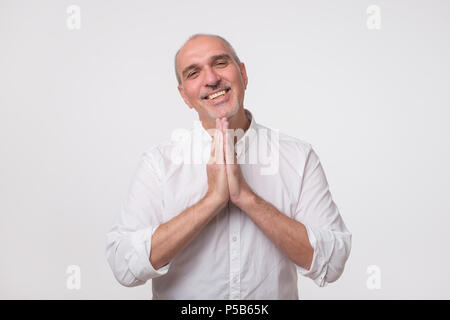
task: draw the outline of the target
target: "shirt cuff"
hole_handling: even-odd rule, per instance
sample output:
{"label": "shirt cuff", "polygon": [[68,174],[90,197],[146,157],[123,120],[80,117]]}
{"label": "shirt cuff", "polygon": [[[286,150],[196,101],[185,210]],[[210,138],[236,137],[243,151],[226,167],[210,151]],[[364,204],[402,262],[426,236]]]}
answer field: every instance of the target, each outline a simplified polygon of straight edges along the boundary
{"label": "shirt cuff", "polygon": [[131,242],[133,249],[131,253],[126,259],[130,270],[136,278],[144,282],[152,278],[158,277],[163,275],[167,273],[170,267],[170,263],[156,270],[149,261],[151,246],[151,242],[152,236],[157,227],[148,227],[148,228],[136,231],[131,236]]}
{"label": "shirt cuff", "polygon": [[297,265],[297,269],[298,273],[304,276],[312,279],[319,287],[323,287],[327,285],[325,278],[327,271],[328,266],[323,256],[323,251],[320,244],[321,241],[318,241],[317,237],[310,226],[305,225],[310,243],[314,251],[313,255],[313,259],[309,270],[306,269]]}

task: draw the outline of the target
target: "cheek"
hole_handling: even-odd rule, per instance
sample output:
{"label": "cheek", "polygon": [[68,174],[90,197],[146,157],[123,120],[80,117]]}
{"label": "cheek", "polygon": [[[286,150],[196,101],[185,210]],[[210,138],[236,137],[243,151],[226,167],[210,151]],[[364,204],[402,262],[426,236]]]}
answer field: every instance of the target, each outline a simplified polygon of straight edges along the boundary
{"label": "cheek", "polygon": [[240,88],[244,88],[245,87],[245,83],[243,78],[241,74],[238,72],[237,72],[234,74],[233,81],[236,85],[236,86]]}
{"label": "cheek", "polygon": [[194,86],[187,86],[189,87],[185,87],[185,91],[186,95],[190,100],[195,99],[199,97],[199,90]]}
{"label": "cheek", "polygon": [[239,76],[238,76],[234,79],[235,89],[236,87],[236,92],[239,96],[240,95],[243,93],[241,92],[245,90],[245,83],[241,77]]}

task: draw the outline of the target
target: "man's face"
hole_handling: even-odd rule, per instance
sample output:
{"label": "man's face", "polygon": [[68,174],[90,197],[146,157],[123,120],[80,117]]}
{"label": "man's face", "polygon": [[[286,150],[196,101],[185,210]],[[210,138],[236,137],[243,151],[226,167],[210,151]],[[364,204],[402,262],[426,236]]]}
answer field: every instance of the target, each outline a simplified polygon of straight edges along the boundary
{"label": "man's face", "polygon": [[211,126],[215,126],[215,119],[225,117],[229,119],[237,113],[240,107],[243,107],[244,94],[248,81],[244,64],[238,65],[233,58],[230,48],[218,38],[207,36],[200,36],[187,42],[179,52],[177,62],[177,71],[181,79],[181,84],[177,87],[185,102],[190,108],[194,108],[198,113],[201,121],[205,122]]}

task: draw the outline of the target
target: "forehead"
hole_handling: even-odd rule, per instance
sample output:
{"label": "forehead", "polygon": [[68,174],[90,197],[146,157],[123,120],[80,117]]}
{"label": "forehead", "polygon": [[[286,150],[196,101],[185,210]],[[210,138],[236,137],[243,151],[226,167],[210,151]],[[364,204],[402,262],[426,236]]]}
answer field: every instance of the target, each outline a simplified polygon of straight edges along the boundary
{"label": "forehead", "polygon": [[231,51],[227,45],[220,39],[215,37],[205,36],[199,36],[199,37],[189,40],[181,49],[178,55],[178,66],[181,68],[188,65],[195,63],[199,64],[208,60],[212,56],[220,54],[227,53],[231,55]]}

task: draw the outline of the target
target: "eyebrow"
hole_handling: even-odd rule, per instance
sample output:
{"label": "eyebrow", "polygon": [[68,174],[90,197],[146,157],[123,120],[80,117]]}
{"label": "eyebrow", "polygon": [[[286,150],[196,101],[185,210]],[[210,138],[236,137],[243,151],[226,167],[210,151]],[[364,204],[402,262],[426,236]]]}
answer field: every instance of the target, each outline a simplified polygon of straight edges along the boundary
{"label": "eyebrow", "polygon": [[[231,56],[228,54],[218,54],[220,55],[215,55],[209,58],[211,63],[221,59],[224,59],[231,60]],[[196,64],[192,64],[183,69],[182,73],[183,79],[187,73],[191,70],[196,68],[199,66]]]}

